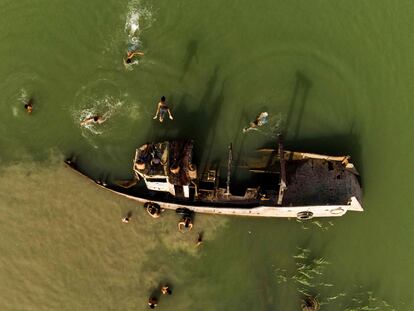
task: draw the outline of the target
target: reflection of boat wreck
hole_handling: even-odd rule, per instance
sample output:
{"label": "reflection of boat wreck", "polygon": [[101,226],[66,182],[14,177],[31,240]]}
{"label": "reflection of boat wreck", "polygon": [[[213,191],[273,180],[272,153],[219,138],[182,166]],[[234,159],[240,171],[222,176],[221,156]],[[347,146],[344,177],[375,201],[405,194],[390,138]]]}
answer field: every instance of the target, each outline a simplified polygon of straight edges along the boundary
{"label": "reflection of boat wreck", "polygon": [[[341,216],[349,210],[363,211],[361,204],[361,190],[358,180],[358,174],[348,156],[336,157],[283,150],[283,146],[280,142],[278,150],[268,149],[257,150],[258,159],[248,165],[237,168],[237,173],[246,175],[244,184],[230,185],[232,162],[231,147],[229,151],[229,158],[225,178],[220,178],[220,168],[208,166],[200,173],[193,161],[193,141],[165,141],[167,142],[145,144],[136,150],[133,167],[136,180],[122,183],[99,183],[99,185],[116,193],[142,203],[152,202],[162,208],[175,210],[184,209],[195,212],[214,214],[272,217],[296,217],[302,219],[317,217]],[[69,161],[70,166],[75,170],[75,165]],[[136,182],[143,179],[144,184]]]}

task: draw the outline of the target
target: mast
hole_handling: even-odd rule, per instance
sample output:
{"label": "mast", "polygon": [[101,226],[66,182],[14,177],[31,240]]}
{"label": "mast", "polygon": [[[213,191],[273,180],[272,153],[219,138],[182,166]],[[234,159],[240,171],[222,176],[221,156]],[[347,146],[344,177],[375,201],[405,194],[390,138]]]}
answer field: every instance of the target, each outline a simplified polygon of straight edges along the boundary
{"label": "mast", "polygon": [[282,139],[282,135],[278,135],[279,142],[278,143],[278,148],[280,163],[281,175],[281,179],[279,189],[279,193],[277,203],[278,205],[282,205],[284,192],[287,188],[286,176],[286,172],[285,161],[283,144]]}
{"label": "mast", "polygon": [[230,182],[231,174],[232,156],[232,144],[231,142],[228,148],[229,149],[228,153],[228,157],[227,174],[227,180],[226,185],[227,183],[226,193],[224,194],[229,195],[230,195]]}

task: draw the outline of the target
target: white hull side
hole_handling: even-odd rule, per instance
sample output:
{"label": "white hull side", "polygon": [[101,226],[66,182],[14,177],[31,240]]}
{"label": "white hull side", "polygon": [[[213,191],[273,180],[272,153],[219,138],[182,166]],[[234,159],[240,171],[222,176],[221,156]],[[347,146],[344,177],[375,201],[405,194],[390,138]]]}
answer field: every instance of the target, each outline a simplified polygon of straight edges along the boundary
{"label": "white hull side", "polygon": [[350,199],[350,204],[346,205],[333,205],[311,206],[304,206],[286,207],[280,206],[276,207],[268,206],[262,206],[251,208],[242,207],[244,208],[209,207],[190,205],[185,205],[174,203],[169,203],[158,201],[149,201],[149,200],[132,196],[118,192],[100,185],[101,187],[111,191],[112,192],[141,203],[152,202],[158,204],[163,209],[175,210],[179,208],[185,208],[194,212],[199,213],[219,215],[233,215],[244,216],[267,217],[296,218],[298,213],[306,211],[313,213],[313,218],[318,217],[336,217],[343,216],[348,210],[357,211],[363,211],[361,204],[360,204],[355,196]]}

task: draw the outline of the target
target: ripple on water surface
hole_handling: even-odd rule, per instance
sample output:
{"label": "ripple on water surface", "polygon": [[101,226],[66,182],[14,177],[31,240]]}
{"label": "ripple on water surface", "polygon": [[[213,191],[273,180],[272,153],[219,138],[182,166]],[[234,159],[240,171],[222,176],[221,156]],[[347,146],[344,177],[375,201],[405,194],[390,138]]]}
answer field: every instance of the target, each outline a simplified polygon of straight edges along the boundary
{"label": "ripple on water surface", "polygon": [[[71,108],[71,112],[75,125],[79,127],[83,135],[93,146],[97,148],[100,142],[98,137],[107,142],[113,140],[121,140],[127,138],[125,134],[144,114],[139,98],[130,96],[121,85],[125,82],[125,78],[120,74],[112,73],[98,74],[99,78],[87,83],[79,89],[74,98],[74,102]],[[94,116],[99,116],[103,118],[104,122],[99,124],[94,122],[81,126],[80,123],[84,120]]]}
{"label": "ripple on water surface", "polygon": [[[29,137],[31,143],[35,144],[43,138],[38,135],[45,129],[42,123],[36,122],[37,117],[44,114],[44,109],[43,97],[47,89],[47,82],[41,75],[24,68],[20,68],[7,76],[8,77],[0,82],[0,92],[2,95],[0,99],[0,112],[2,116],[2,121],[0,124],[0,133],[2,133],[0,140],[0,144],[7,144],[8,148],[2,148],[2,156],[12,155],[21,150],[28,144],[26,142]],[[26,111],[24,106],[30,99],[33,104],[33,112],[30,116]]]}

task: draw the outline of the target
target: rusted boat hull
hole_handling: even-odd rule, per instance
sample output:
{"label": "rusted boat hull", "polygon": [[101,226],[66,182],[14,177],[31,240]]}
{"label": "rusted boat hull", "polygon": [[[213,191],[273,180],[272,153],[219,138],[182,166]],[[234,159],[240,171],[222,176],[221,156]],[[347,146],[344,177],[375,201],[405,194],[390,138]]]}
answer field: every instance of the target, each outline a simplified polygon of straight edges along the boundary
{"label": "rusted boat hull", "polygon": [[67,161],[65,163],[68,168],[77,173],[83,177],[88,179],[99,187],[126,198],[134,201],[140,204],[144,204],[149,202],[158,204],[162,209],[175,210],[184,208],[196,213],[200,213],[218,215],[230,215],[258,217],[269,217],[292,218],[306,219],[318,217],[336,217],[343,216],[348,210],[355,211],[364,211],[357,197],[355,196],[350,197],[348,204],[338,205],[317,205],[295,206],[282,206],[266,205],[265,202],[258,201],[244,202],[233,202],[223,203],[193,202],[189,201],[183,202],[172,200],[168,200],[158,197],[149,195],[145,193],[141,195],[134,194],[134,195],[129,194],[120,187],[116,189],[113,185],[107,185],[92,179],[77,169],[73,162]]}

